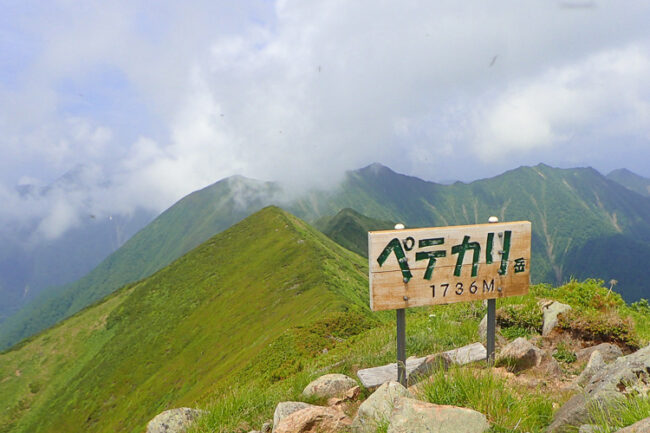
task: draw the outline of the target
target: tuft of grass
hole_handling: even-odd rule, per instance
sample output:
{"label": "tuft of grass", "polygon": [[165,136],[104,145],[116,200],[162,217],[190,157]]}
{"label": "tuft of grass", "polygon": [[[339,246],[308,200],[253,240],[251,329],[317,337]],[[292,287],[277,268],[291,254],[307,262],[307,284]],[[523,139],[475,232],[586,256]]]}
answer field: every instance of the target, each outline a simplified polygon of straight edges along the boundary
{"label": "tuft of grass", "polygon": [[588,423],[598,426],[600,433],[612,433],[646,418],[650,417],[650,395],[635,395],[616,402],[613,406],[607,407],[596,404],[591,406],[589,411],[590,419]]}
{"label": "tuft of grass", "polygon": [[501,333],[505,338],[509,340],[513,340],[520,337],[524,337],[525,338],[530,336],[534,333],[530,329],[517,326],[510,327],[506,327],[501,329]]}
{"label": "tuft of grass", "polygon": [[554,396],[545,395],[539,391],[535,392],[514,388],[503,378],[496,376],[494,372],[490,370],[465,367],[453,368],[446,373],[441,370],[433,374],[431,378],[419,387],[420,398],[435,404],[452,405],[471,408],[486,415],[494,432],[524,431],[535,432],[541,432],[549,424],[552,417]]}

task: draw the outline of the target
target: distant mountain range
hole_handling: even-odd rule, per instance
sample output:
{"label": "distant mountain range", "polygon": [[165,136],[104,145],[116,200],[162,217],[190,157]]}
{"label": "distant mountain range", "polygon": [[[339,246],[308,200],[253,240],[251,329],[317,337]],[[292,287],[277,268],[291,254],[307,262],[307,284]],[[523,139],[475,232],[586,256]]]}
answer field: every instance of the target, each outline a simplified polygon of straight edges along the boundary
{"label": "distant mountain range", "polygon": [[[650,285],[644,281],[645,258],[650,254],[650,199],[619,183],[617,175],[606,177],[591,168],[559,169],[540,164],[534,167],[521,167],[490,179],[443,185],[396,173],[385,166],[374,164],[359,170],[348,172],[344,180],[333,190],[312,191],[290,201],[284,200],[281,188],[274,183],[257,181],[237,176],[223,180],[185,197],[144,228],[81,280],[67,286],[51,291],[0,326],[0,347],[6,347],[45,328],[95,302],[126,284],[148,276],[215,234],[269,204],[277,204],[297,216],[316,225],[334,239],[354,251],[363,254],[362,233],[370,229],[384,228],[400,221],[409,227],[483,223],[494,214],[502,221],[531,220],[533,229],[532,245],[533,255],[531,271],[533,282],[559,283],[573,277],[591,277],[617,281],[615,288],[629,302],[649,295]],[[337,216],[340,210],[350,209]]]}

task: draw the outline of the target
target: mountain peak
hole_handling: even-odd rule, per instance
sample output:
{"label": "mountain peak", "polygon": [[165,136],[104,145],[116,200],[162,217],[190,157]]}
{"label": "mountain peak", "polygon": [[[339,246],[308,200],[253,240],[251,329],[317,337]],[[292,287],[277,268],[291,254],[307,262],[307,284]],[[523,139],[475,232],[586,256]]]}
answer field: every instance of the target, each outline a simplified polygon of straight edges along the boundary
{"label": "mountain peak", "polygon": [[621,168],[611,171],[606,177],[610,180],[615,182],[623,186],[628,189],[650,198],[650,179],[641,176],[625,168]]}
{"label": "mountain peak", "polygon": [[386,166],[376,162],[355,171],[360,173],[367,174],[372,174],[378,176],[384,174],[396,174],[393,170]]}

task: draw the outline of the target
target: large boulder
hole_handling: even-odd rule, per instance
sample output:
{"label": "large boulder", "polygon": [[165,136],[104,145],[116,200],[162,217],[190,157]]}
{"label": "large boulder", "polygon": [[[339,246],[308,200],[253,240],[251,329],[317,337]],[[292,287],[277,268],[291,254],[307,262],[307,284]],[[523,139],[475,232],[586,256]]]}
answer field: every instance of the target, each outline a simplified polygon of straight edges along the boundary
{"label": "large boulder", "polygon": [[272,432],[275,433],[276,431],[276,426],[285,418],[293,413],[306,408],[314,406],[303,402],[296,402],[288,401],[278,403],[274,412],[273,421],[273,427]]}
{"label": "large boulder", "polygon": [[557,411],[552,422],[547,431],[549,433],[569,431],[580,425],[588,422],[590,409],[593,405],[597,405],[602,409],[606,410],[620,402],[625,400],[627,393],[647,393],[650,389],[650,345],[632,354],[621,357],[594,374],[585,386],[583,392],[579,393],[574,396]]}
{"label": "large boulder", "polygon": [[576,352],[577,360],[579,361],[583,361],[590,358],[592,353],[596,351],[600,352],[604,362],[608,363],[617,359],[618,357],[623,356],[621,349],[617,346],[613,344],[609,343],[603,343],[598,345],[585,348],[580,350]]}
{"label": "large boulder", "polygon": [[437,405],[409,398],[400,398],[391,415],[388,433],[483,433],[489,429],[489,425],[485,415],[470,409],[450,406]]}
{"label": "large boulder", "polygon": [[361,404],[353,423],[353,427],[360,433],[374,433],[378,426],[388,423],[392,412],[396,405],[398,400],[403,397],[411,397],[410,392],[403,386],[397,382],[391,381],[383,384]]}
{"label": "large boulder", "polygon": [[170,409],[159,414],[150,421],[147,425],[146,433],[180,433],[185,431],[204,411],[184,407],[180,408]]}
{"label": "large boulder", "polygon": [[543,314],[543,326],[542,335],[545,336],[549,335],[557,325],[558,321],[558,315],[572,309],[569,305],[554,301],[543,306],[542,310]]}
{"label": "large boulder", "polygon": [[616,433],[645,433],[650,432],[650,417],[645,419],[638,422],[634,424],[617,431]]}
{"label": "large boulder", "polygon": [[512,371],[520,371],[532,367],[540,365],[543,357],[543,351],[535,346],[523,337],[519,337],[504,347],[498,355],[496,361],[496,366],[505,366]]}
{"label": "large boulder", "polygon": [[351,426],[352,420],[341,411],[331,407],[311,406],[292,413],[281,420],[274,428],[274,433],[337,433]]}
{"label": "large boulder", "polygon": [[326,374],[308,384],[303,391],[303,396],[308,397],[324,398],[341,397],[350,389],[358,385],[355,380],[343,374]]}

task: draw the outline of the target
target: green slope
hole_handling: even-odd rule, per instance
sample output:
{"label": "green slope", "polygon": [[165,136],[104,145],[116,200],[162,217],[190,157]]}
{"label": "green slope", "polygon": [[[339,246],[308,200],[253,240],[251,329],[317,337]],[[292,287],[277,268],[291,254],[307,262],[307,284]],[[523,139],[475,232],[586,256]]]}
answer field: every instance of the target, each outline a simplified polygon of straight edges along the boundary
{"label": "green slope", "polygon": [[611,172],[607,175],[607,178],[622,185],[627,188],[640,194],[647,197],[650,197],[650,179],[638,175],[626,169],[618,169]]}
{"label": "green slope", "polygon": [[[519,168],[495,177],[466,184],[441,185],[396,173],[384,166],[375,164],[349,173],[338,187],[328,191],[312,191],[290,202],[282,202],[283,207],[306,221],[313,222],[348,208],[375,220],[401,222],[410,227],[483,223],[493,214],[503,221],[530,220],[533,224],[533,282],[561,283],[576,275],[619,280],[616,288],[628,302],[650,291],[642,276],[642,266],[621,266],[617,260],[603,260],[596,265],[591,259],[590,250],[607,244],[612,237],[636,243],[637,248],[650,249],[650,200],[608,179],[590,168],[558,169],[543,165]],[[188,196],[169,209],[80,281],[33,304],[0,326],[0,348],[7,347],[23,338],[51,325],[126,284],[149,275],[201,242],[262,207],[278,201],[280,189],[274,184],[235,177],[226,179]]]}
{"label": "green slope", "polygon": [[164,409],[206,401],[219,389],[224,389],[234,377],[241,382],[243,370],[258,371],[251,361],[291,329],[334,317],[338,320],[364,321],[367,310],[367,267],[360,257],[344,249],[296,218],[276,208],[266,208],[213,238],[147,279],[122,289],[98,304],[88,308],[69,319],[0,355],[0,432],[141,432],[149,419]]}
{"label": "green slope", "polygon": [[396,223],[386,221],[382,221],[365,216],[349,208],[345,208],[332,217],[324,217],[315,222],[314,226],[334,241],[348,249],[364,257],[367,257],[368,251],[368,231],[392,229]]}

